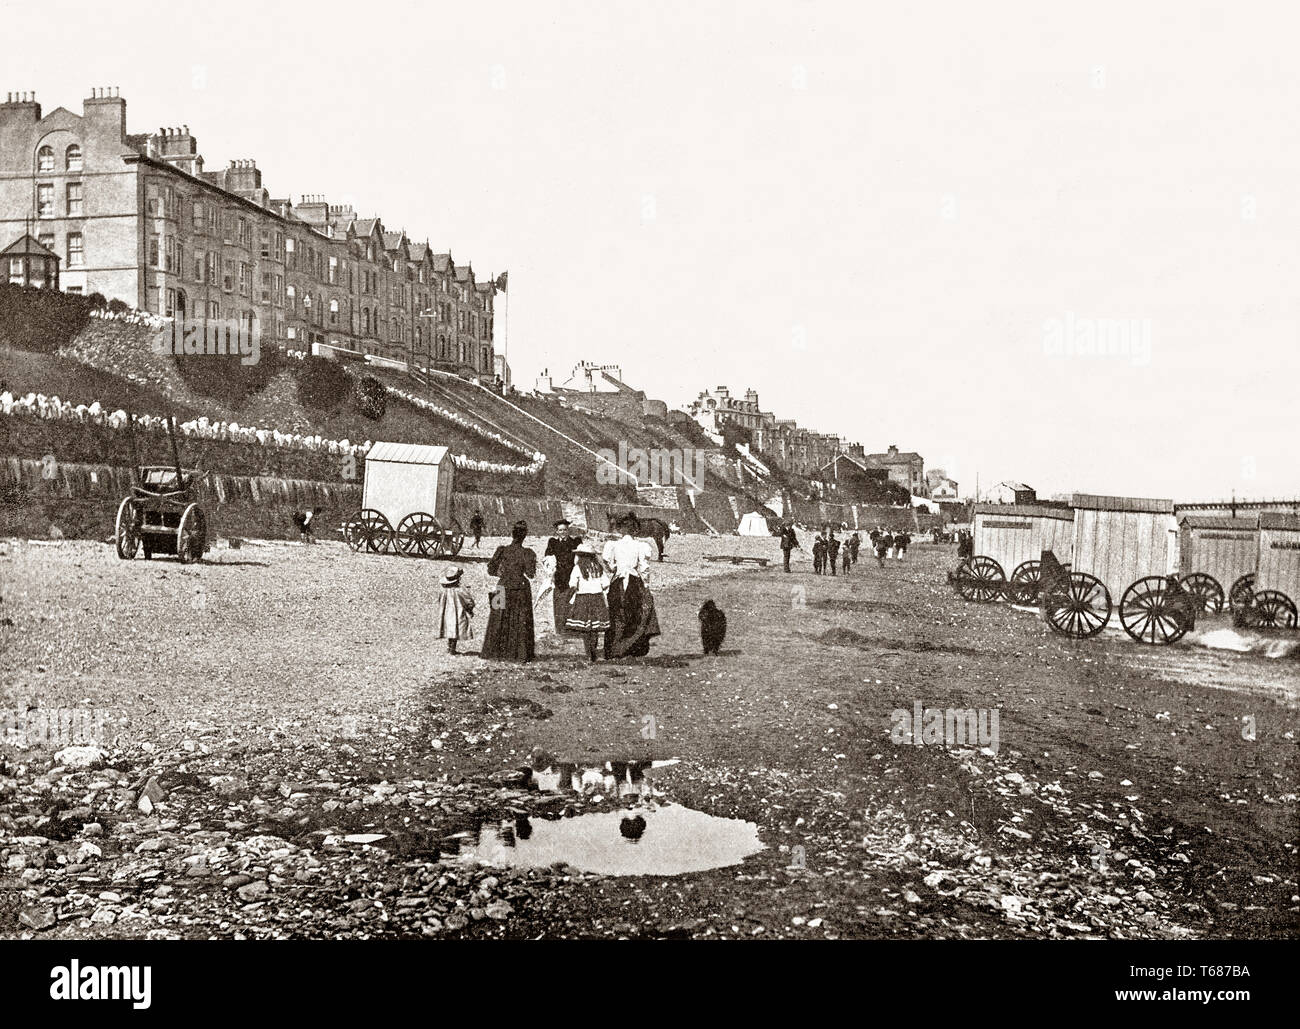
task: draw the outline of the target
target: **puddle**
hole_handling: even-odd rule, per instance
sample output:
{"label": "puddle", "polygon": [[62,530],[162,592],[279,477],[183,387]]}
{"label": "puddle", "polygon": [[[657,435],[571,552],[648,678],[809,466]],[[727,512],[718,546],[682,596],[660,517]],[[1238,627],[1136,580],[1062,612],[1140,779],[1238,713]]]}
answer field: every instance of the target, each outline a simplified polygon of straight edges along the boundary
{"label": "puddle", "polygon": [[544,868],[559,863],[587,872],[613,876],[659,875],[670,876],[736,865],[763,849],[755,823],[717,817],[677,805],[648,803],[631,809],[590,814],[555,820],[521,817],[495,825],[482,825],[477,838],[461,840],[460,859],[517,868]]}
{"label": "puddle", "polygon": [[560,762],[532,773],[537,789],[561,797],[566,793],[580,793],[592,803],[613,802],[622,805],[619,809],[551,819],[517,813],[457,834],[458,859],[506,867],[545,868],[559,863],[582,871],[614,876],[648,875],[671,876],[735,865],[763,849],[755,823],[717,817],[661,800],[662,794],[654,788],[653,771],[679,763],[675,759],[659,761],[609,761],[594,765]]}

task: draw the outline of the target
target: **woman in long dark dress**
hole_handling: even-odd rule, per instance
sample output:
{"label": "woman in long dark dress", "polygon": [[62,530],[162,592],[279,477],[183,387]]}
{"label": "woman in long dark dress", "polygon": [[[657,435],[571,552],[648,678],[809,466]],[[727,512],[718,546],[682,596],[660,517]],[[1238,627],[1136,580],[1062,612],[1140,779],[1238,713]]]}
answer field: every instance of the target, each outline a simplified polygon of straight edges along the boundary
{"label": "woman in long dark dress", "polygon": [[530,580],[536,575],[536,554],[522,544],[527,534],[527,524],[520,520],[512,526],[512,542],[497,549],[487,565],[487,573],[498,578],[497,588],[505,600],[496,597],[491,604],[481,652],[482,658],[528,662],[535,658],[533,602]]}

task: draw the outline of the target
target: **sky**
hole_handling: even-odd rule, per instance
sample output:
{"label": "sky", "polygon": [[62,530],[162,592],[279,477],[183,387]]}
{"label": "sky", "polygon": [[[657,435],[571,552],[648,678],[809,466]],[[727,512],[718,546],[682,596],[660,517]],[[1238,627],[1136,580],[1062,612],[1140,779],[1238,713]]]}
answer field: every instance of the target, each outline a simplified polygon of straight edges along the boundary
{"label": "sky", "polygon": [[92,85],[119,87],[133,132],[189,124],[210,169],[254,157],[273,196],[322,193],[472,264],[479,278],[509,270],[509,295],[498,298],[498,340],[522,389],[546,366],[559,382],[580,359],[621,365],[625,380],[676,407],[715,385],[757,389],[763,409],[879,451],[894,443],[958,478],[963,495],[1007,478],[1027,482],[1043,496],[1072,490],[1177,499],[1300,495],[1300,64],[1293,56],[1300,20],[1288,4],[1239,2],[950,3],[708,2],[283,3],[0,3],[5,34],[32,44],[6,47],[0,90],[35,90],[44,110],[80,108]]}

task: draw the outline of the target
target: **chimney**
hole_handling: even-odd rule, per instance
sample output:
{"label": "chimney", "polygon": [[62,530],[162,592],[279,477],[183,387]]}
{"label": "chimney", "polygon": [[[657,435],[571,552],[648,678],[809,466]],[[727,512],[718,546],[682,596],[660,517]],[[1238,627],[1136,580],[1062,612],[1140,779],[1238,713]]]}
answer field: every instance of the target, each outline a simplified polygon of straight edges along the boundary
{"label": "chimney", "polygon": [[30,150],[33,131],[41,116],[41,106],[36,102],[34,92],[7,92],[4,103],[0,105],[0,168],[7,172],[29,171],[31,156]]}
{"label": "chimney", "polygon": [[88,127],[87,134],[105,136],[116,142],[124,140],[126,135],[126,102],[119,95],[117,87],[93,87],[91,96],[83,101],[83,116]]}

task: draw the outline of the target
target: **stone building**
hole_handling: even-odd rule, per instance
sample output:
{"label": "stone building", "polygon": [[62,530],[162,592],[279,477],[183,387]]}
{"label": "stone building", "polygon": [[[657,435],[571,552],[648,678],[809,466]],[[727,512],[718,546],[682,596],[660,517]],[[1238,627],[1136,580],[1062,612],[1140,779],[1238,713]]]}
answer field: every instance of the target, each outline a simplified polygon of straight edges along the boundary
{"label": "stone building", "polygon": [[361,218],[349,207],[329,204],[323,196],[304,196],[298,204],[271,196],[253,159],[234,160],[218,171],[209,171],[188,126],[135,135],[127,132],[126,101],[112,89],[95,89],[78,115],[60,106],[46,115],[31,94],[10,95],[0,107],[0,239],[17,237],[31,219],[39,244],[62,257],[62,289],[79,293],[97,293],[182,322],[239,321],[281,347],[415,367],[433,367],[488,379],[494,375],[494,282],[477,282],[472,267],[386,226],[377,217]]}
{"label": "stone building", "polygon": [[900,452],[896,445],[891,444],[886,452],[866,454],[863,462],[867,467],[882,468],[886,470],[891,480],[905,487],[914,495],[925,496],[927,490],[923,458],[915,452]]}

